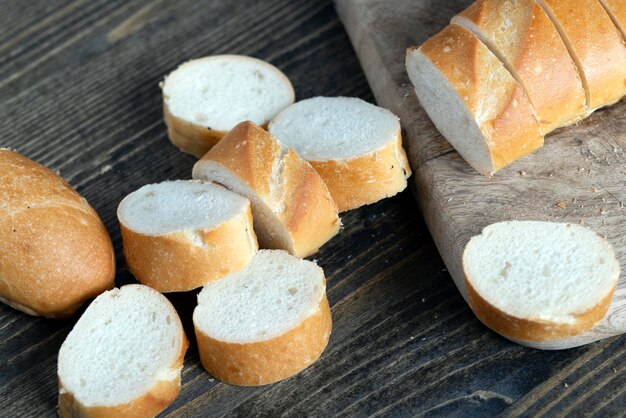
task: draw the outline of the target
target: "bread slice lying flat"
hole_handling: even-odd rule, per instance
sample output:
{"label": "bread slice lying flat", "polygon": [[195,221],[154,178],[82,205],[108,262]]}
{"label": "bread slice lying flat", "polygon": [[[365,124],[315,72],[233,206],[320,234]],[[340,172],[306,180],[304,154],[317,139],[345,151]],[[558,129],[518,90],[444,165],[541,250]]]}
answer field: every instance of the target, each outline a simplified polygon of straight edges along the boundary
{"label": "bread slice lying flat", "polygon": [[522,88],[493,53],[472,33],[458,25],[450,25],[419,47],[407,49],[406,64],[408,74],[421,104],[437,128],[469,164],[480,173],[488,175],[543,145],[543,136],[530,102]]}
{"label": "bread slice lying flat", "polygon": [[325,291],[325,280],[323,271],[314,263],[296,258],[283,251],[260,250],[245,268],[219,281],[209,283],[198,296],[198,305],[192,315],[202,364],[211,375],[224,382],[236,385],[264,385],[292,376],[313,363],[322,353],[328,342],[332,326],[330,310]]}
{"label": "bread slice lying flat", "polygon": [[109,235],[98,215],[74,189],[56,173],[11,150],[0,148],[0,301],[28,314],[59,318],[69,317],[87,300],[114,286],[115,266],[114,252]]}
{"label": "bread slice lying flat", "polygon": [[535,0],[521,0],[513,2],[497,0],[478,0],[461,13],[452,19],[452,23],[462,26],[476,34],[503,63],[524,89],[536,111],[544,134],[563,126],[580,120],[587,114],[585,91],[577,69],[561,37],[551,20]]}
{"label": "bread slice lying flat", "polygon": [[216,184],[187,180],[178,180],[145,186],[127,196],[120,204],[117,212],[122,234],[125,259],[130,270],[140,282],[152,287],[161,292],[184,291],[194,289],[243,267],[258,248],[253,228],[251,209],[248,200]]}
{"label": "bread slice lying flat", "polygon": [[255,232],[263,248],[284,249],[299,257],[311,255],[338,232],[340,224],[336,206],[324,182],[310,164],[302,159],[292,150],[282,146],[266,131],[250,122],[242,122],[234,128],[193,167],[193,178],[211,181],[224,185],[233,191],[247,197],[251,201]]}
{"label": "bread slice lying flat", "polygon": [[623,0],[599,0],[607,12],[610,16],[614,23],[620,30],[626,39],[626,2]]}
{"label": "bread slice lying flat", "polygon": [[623,35],[617,28],[598,0],[579,0],[575,2],[568,0],[539,0],[539,2],[551,18],[561,34],[577,65],[586,88],[588,107],[590,112],[601,107],[613,104],[626,94],[626,45]]}
{"label": "bread slice lying flat", "polygon": [[59,398],[59,416],[65,417],[153,417],[166,408],[176,397],[180,390],[181,369],[188,344],[179,318],[174,308],[164,296],[149,287],[141,285],[129,285],[103,293],[97,297],[86,310],[67,337],[60,349],[58,360]]}
{"label": "bread slice lying flat", "polygon": [[288,107],[269,123],[269,132],[284,145],[291,148],[312,165],[324,180],[340,212],[366,205],[394,195],[406,188],[410,168],[403,148],[399,120],[393,113],[357,98],[339,97],[318,97],[298,102]]}
{"label": "bread slice lying flat", "polygon": [[469,303],[480,320],[488,327],[508,338],[527,341],[543,341],[558,340],[578,334],[593,327],[607,312],[620,272],[619,264],[610,244],[590,230],[579,225],[536,221],[511,221],[493,224],[485,228],[480,235],[473,237],[467,245],[463,254],[463,266]]}
{"label": "bread slice lying flat", "polygon": [[234,55],[218,55],[192,60],[183,64],[167,76],[162,84],[164,116],[171,142],[183,151],[198,157],[203,155],[232,128],[239,122],[249,120],[259,125],[265,125],[282,110],[294,102],[295,96],[291,83],[283,73],[269,63],[250,57]]}

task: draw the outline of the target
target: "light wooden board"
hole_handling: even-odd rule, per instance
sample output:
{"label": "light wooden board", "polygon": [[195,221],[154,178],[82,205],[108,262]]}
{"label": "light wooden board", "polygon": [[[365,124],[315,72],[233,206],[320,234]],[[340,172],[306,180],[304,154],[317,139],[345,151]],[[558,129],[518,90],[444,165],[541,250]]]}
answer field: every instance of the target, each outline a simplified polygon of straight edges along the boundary
{"label": "light wooden board", "polygon": [[[500,171],[490,178],[479,175],[468,166],[438,132],[418,103],[405,71],[405,48],[418,45],[445,27],[451,17],[472,3],[468,0],[336,0],[336,6],[355,48],[378,103],[394,111],[401,118],[414,175],[412,181],[415,196],[435,242],[458,288],[466,297],[460,265],[462,250],[469,239],[491,223],[506,220],[540,220],[583,223],[608,239],[615,249],[623,271],[607,316],[592,330],[570,339],[546,343],[522,343],[526,345],[549,349],[573,347],[626,332],[626,190],[626,105],[623,101],[612,107],[598,111],[578,125],[561,129],[548,136],[543,148]],[[565,204],[564,208],[557,206],[561,201]]]}

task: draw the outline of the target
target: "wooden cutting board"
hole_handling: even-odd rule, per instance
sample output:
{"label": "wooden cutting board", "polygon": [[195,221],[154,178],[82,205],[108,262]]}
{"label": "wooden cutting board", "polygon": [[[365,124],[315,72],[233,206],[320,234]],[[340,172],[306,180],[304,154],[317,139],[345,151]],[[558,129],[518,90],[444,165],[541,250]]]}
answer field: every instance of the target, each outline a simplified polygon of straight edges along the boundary
{"label": "wooden cutting board", "polygon": [[413,170],[412,184],[415,197],[443,259],[460,292],[466,297],[460,263],[462,251],[469,239],[491,223],[506,220],[539,220],[582,223],[608,239],[613,246],[622,267],[622,274],[607,316],[594,329],[570,339],[543,343],[519,343],[543,349],[556,349],[573,347],[626,332],[626,160],[626,105],[623,101],[612,107],[598,111],[577,125],[561,129],[548,136],[544,147],[490,177],[481,176],[469,167],[438,132],[418,103],[405,70],[405,48],[420,44],[446,26],[451,17],[471,4],[471,0],[335,0],[336,7],[348,32],[379,105],[390,109],[400,117]]}

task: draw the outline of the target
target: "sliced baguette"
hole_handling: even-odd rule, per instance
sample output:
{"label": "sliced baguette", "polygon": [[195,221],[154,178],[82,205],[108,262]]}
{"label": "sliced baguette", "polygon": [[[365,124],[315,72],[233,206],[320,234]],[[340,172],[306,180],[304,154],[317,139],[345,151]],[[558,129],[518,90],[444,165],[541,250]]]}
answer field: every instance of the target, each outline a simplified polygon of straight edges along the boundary
{"label": "sliced baguette", "polygon": [[247,266],[219,281],[210,283],[198,294],[198,305],[194,311],[193,320],[201,361],[205,369],[214,377],[229,384],[250,386],[269,384],[296,374],[311,364],[321,355],[329,340],[332,324],[330,310],[325,291],[325,280],[323,271],[314,263],[296,258],[283,251],[260,250]]}
{"label": "sliced baguette", "polygon": [[468,242],[463,254],[463,267],[469,303],[475,313],[485,325],[504,336],[515,340],[528,341],[547,341],[563,339],[590,329],[603,318],[607,311],[620,273],[619,263],[610,244],[590,230],[579,225],[536,221],[510,221],[490,225]]}
{"label": "sliced baguette", "polygon": [[162,84],[164,116],[171,142],[183,151],[200,158],[231,129],[239,122],[249,120],[259,125],[265,125],[279,112],[294,102],[295,96],[291,83],[281,71],[267,62],[250,57],[234,55],[218,55],[192,60],[181,65],[166,77]]}
{"label": "sliced baguette", "polygon": [[465,27],[479,37],[503,63],[524,89],[537,114],[544,134],[563,126],[579,121],[587,114],[585,91],[577,69],[560,35],[550,19],[535,0],[518,0],[513,2],[497,0],[478,0],[461,13],[452,19],[452,23]]}
{"label": "sliced baguette", "polygon": [[398,118],[388,110],[375,106],[357,98],[339,97],[318,97],[298,102],[288,107],[269,123],[269,131],[279,142],[292,149],[313,166],[325,182],[340,212],[366,205],[394,195],[405,189],[411,171],[402,144],[400,124]]}
{"label": "sliced baguette", "polygon": [[542,146],[543,136],[531,104],[522,88],[493,53],[471,32],[457,25],[450,25],[428,40],[418,48],[408,48],[406,59],[407,72],[422,106],[440,132],[472,167],[480,173],[489,175],[508,164]]}
{"label": "sliced baguette", "polygon": [[108,232],[97,214],[84,199],[56,173],[9,149],[0,149],[0,301],[28,314],[57,318],[68,318],[86,301],[114,286],[115,266],[114,252]]}
{"label": "sliced baguette", "polygon": [[254,221],[254,228],[262,248],[284,249],[299,257],[311,255],[338,232],[340,225],[337,208],[324,182],[309,163],[300,158],[293,150],[283,147],[266,131],[250,122],[242,122],[234,128],[193,167],[193,179],[214,181],[248,198],[251,202]]}
{"label": "sliced baguette", "polygon": [[622,0],[599,0],[607,12],[610,16],[614,23],[620,30],[626,40],[626,1]]}
{"label": "sliced baguette", "polygon": [[624,38],[598,0],[581,0],[574,2],[570,0],[538,0],[541,5],[552,20],[565,42],[579,70],[586,90],[588,107],[589,112],[614,103],[626,94],[626,45]]}
{"label": "sliced baguette", "polygon": [[80,318],[61,346],[58,359],[59,401],[59,414],[62,418],[73,417],[153,417],[165,409],[176,397],[180,390],[181,369],[188,343],[176,310],[164,296],[149,287],[141,285],[128,285],[104,293],[95,299]]}
{"label": "sliced baguette", "polygon": [[218,185],[198,181],[180,180],[145,186],[127,196],[120,204],[117,213],[121,228],[125,258],[130,270],[140,282],[162,292],[187,291],[204,285],[210,281],[219,279],[231,272],[241,269],[249,260],[258,248],[253,228],[251,209],[248,200]]}

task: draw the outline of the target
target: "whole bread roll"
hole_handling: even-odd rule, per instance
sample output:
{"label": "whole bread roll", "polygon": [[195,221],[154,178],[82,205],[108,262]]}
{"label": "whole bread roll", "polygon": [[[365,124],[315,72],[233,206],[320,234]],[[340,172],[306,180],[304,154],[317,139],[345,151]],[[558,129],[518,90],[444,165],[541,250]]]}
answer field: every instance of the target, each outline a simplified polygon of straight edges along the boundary
{"label": "whole bread roll", "polygon": [[0,148],[0,301],[28,314],[59,318],[69,317],[87,300],[114,286],[115,265],[114,254],[110,238],[98,215],[82,197],[56,173],[11,150]]}

